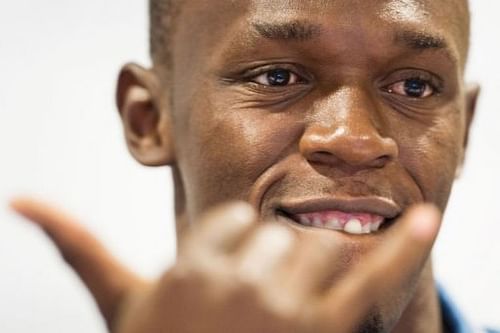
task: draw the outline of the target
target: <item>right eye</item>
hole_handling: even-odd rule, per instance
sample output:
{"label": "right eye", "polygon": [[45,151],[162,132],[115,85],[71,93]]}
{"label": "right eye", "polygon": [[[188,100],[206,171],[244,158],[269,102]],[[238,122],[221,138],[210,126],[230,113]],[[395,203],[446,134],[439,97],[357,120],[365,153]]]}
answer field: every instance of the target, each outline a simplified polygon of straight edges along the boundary
{"label": "right eye", "polygon": [[251,79],[251,81],[265,86],[283,87],[299,83],[301,82],[301,78],[296,74],[289,70],[281,68],[277,68],[275,69],[269,70]]}

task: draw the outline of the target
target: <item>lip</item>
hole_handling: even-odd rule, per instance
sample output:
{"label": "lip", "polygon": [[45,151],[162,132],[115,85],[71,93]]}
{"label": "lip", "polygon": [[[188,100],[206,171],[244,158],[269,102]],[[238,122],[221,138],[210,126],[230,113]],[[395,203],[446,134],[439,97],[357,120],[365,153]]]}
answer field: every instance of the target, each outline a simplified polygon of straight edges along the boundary
{"label": "lip", "polygon": [[349,213],[364,213],[382,216],[386,219],[391,220],[401,214],[402,210],[395,202],[390,199],[381,197],[360,197],[334,198],[330,197],[326,198],[318,198],[296,199],[281,202],[276,208],[276,211],[280,212],[281,211],[290,216],[301,214],[314,213],[334,210]]}

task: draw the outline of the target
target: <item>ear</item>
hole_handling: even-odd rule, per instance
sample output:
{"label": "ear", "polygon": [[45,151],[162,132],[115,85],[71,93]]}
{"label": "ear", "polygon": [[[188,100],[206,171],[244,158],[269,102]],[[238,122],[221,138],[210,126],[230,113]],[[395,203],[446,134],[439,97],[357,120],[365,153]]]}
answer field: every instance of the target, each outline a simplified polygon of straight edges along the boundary
{"label": "ear", "polygon": [[473,83],[475,84],[468,84],[466,88],[466,106],[465,104],[466,110],[466,123],[464,141],[464,150],[466,149],[468,144],[469,138],[470,129],[475,113],[478,99],[480,92],[480,85]]}
{"label": "ear", "polygon": [[469,139],[470,128],[474,118],[478,99],[480,92],[480,86],[477,84],[469,84],[466,86],[465,103],[465,118],[465,131],[463,145],[463,151],[461,160],[456,172],[456,179],[460,176],[463,166],[465,158],[465,153],[468,145]]}
{"label": "ear", "polygon": [[172,138],[170,109],[168,110],[168,92],[161,89],[160,82],[156,73],[135,64],[127,64],[122,69],[119,75],[116,97],[116,101],[123,124],[126,139],[129,150],[136,160],[142,164],[149,166],[171,165],[175,162],[174,146]]}

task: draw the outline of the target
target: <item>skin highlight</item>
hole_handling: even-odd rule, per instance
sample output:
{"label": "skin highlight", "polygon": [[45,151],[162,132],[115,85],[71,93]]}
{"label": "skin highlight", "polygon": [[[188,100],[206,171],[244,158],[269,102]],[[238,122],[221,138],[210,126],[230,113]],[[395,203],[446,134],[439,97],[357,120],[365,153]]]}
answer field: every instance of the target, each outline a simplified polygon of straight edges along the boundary
{"label": "skin highlight", "polygon": [[[441,211],[445,210],[453,181],[464,159],[469,127],[473,117],[478,88],[464,85],[464,70],[467,57],[469,20],[466,2],[459,0],[439,2],[427,0],[329,1],[199,1],[176,3],[174,28],[168,31],[168,51],[153,47],[154,67],[148,70],[130,63],[123,68],[118,83],[117,100],[130,152],[141,163],[152,166],[171,165],[174,175],[176,218],[180,262],[199,261],[203,240],[193,241],[198,228],[203,228],[207,210],[233,200],[249,202],[257,214],[250,228],[273,223],[284,227],[293,239],[303,244],[329,244],[331,258],[316,259],[318,249],[306,252],[311,261],[322,262],[315,269],[320,277],[320,267],[325,270],[320,289],[327,294],[332,286],[340,286],[325,308],[341,313],[342,307],[353,308],[364,298],[371,307],[357,326],[356,332],[443,332],[441,317],[429,253],[422,249],[419,259],[399,260],[412,265],[384,265],[383,256],[379,259],[387,279],[376,279],[376,260],[370,255],[396,242],[410,219],[404,214],[416,204],[431,203]],[[366,210],[384,215],[388,225],[379,232],[361,236],[301,225],[297,215],[326,210]],[[181,311],[161,297],[154,287],[144,299],[153,299],[154,308],[182,317]],[[160,281],[159,291],[174,284],[180,291],[186,280],[178,280],[179,267]],[[359,279],[371,277],[367,272],[373,273],[373,288],[381,290],[373,304],[370,289],[356,288]],[[315,317],[316,332],[329,332],[327,312]],[[419,241],[413,237],[414,243],[399,243],[398,251],[420,251]],[[144,313],[141,301],[133,301],[122,311]],[[120,327],[140,327],[133,319],[140,316],[127,316]],[[260,243],[255,240],[240,252],[250,254]],[[276,331],[290,331],[289,323],[277,321]],[[366,258],[372,258],[360,274],[345,274],[364,265]],[[196,288],[189,287],[187,295],[197,299]],[[291,256],[286,262],[300,262],[301,255]],[[17,205],[17,211],[26,211],[26,205]],[[272,322],[264,311],[263,322]],[[243,314],[248,300],[241,300]],[[434,237],[426,230],[427,243]],[[148,322],[149,314],[137,322]],[[36,221],[36,214],[24,214]],[[116,332],[142,332],[137,329]],[[297,285],[289,290],[301,290]],[[355,294],[358,289],[366,294]]]}

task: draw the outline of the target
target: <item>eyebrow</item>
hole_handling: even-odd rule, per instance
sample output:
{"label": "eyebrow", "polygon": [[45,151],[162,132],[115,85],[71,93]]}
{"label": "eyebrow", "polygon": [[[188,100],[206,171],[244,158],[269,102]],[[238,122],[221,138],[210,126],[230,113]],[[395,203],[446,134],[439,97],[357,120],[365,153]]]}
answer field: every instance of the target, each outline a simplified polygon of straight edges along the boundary
{"label": "eyebrow", "polygon": [[448,43],[445,38],[439,35],[431,34],[426,32],[409,30],[404,30],[395,33],[394,42],[403,46],[410,49],[423,51],[428,50],[442,50],[446,55],[452,62],[457,63],[458,61],[457,57]]}
{"label": "eyebrow", "polygon": [[[252,23],[252,26],[259,35],[267,39],[282,41],[293,41],[304,42],[320,36],[323,30],[321,25],[306,21],[298,20],[294,21],[279,23],[257,22]],[[422,51],[429,50],[443,50],[451,61],[458,62],[456,55],[452,50],[444,37],[442,36],[421,31],[409,30],[402,30],[394,33],[394,43],[409,49]]]}
{"label": "eyebrow", "polygon": [[307,22],[297,21],[290,21],[292,22],[278,23],[271,23],[257,22],[252,24],[255,30],[263,37],[267,39],[289,41],[304,41],[309,40],[320,35],[321,31],[321,27],[320,25]]}
{"label": "eyebrow", "polygon": [[[321,33],[321,26],[318,24],[314,24],[309,22],[295,21],[291,21],[291,22],[279,23],[256,22],[252,24],[255,30],[264,38],[276,40],[292,40],[303,41],[318,37]],[[396,44],[402,44],[411,49],[436,49],[447,48],[448,45],[443,37],[429,34],[424,32],[408,30],[404,30],[396,33],[395,34],[394,40]]]}
{"label": "eyebrow", "polygon": [[448,44],[444,38],[440,36],[418,31],[405,30],[396,33],[394,40],[397,44],[402,44],[409,48],[418,50],[435,49],[444,49],[448,48]]}

